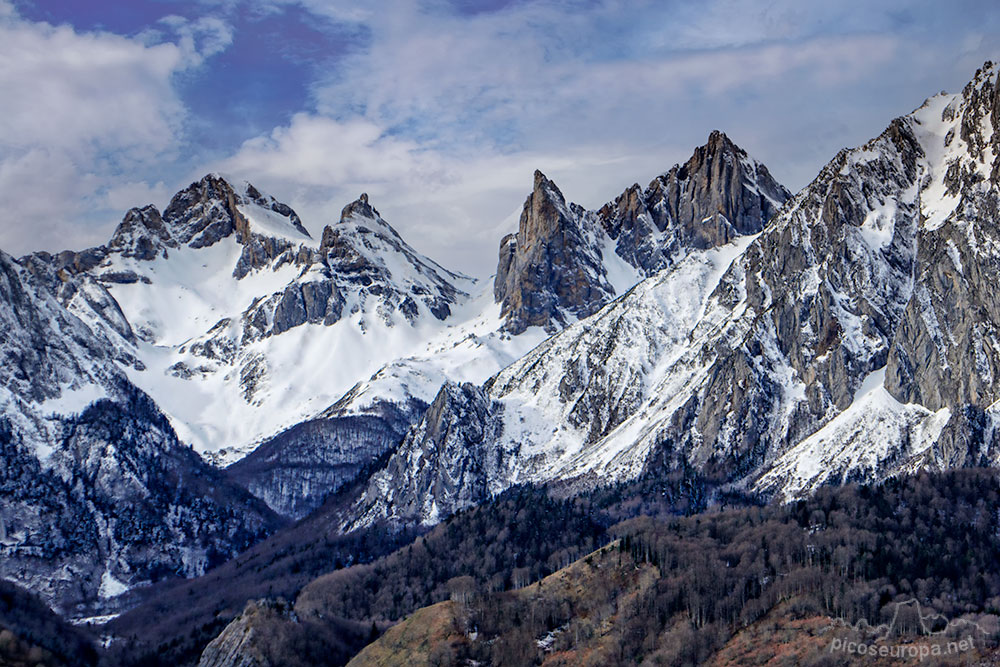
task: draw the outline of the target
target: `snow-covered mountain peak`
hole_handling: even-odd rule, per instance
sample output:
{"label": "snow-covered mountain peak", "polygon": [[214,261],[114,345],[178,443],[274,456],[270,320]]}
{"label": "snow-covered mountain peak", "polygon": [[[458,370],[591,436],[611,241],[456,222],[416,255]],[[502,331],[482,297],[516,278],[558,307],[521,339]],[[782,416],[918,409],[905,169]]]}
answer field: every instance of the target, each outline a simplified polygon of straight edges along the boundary
{"label": "snow-covered mountain peak", "polygon": [[319,239],[312,238],[293,209],[246,182],[238,183],[211,173],[175,195],[162,214],[153,206],[130,210],[108,245],[76,253],[27,257],[80,316],[117,345],[125,359],[136,359],[130,377],[165,410],[181,437],[203,451],[240,450],[331,405],[356,382],[401,355],[411,354],[449,320],[454,309],[467,301],[476,281],[445,269],[409,246],[363,196],[345,208],[338,223],[325,227]]}
{"label": "snow-covered mountain peak", "polygon": [[150,260],[158,253],[149,251],[155,248],[174,248],[185,246],[197,249],[211,246],[235,235],[237,242],[246,245],[258,237],[283,241],[289,244],[316,245],[295,212],[289,206],[262,192],[249,182],[243,181],[234,186],[222,176],[213,173],[207,175],[176,194],[161,215],[153,206],[132,209],[127,213],[107,247],[112,250],[121,249],[125,255]]}
{"label": "snow-covered mountain peak", "polygon": [[[297,214],[289,207],[269,195],[263,194],[249,182],[244,181],[235,186],[218,174],[209,174],[176,194],[162,215],[177,241],[195,248],[209,245],[233,232],[241,234],[256,233],[299,241],[309,241],[311,237],[302,224]],[[271,213],[260,219],[252,215],[249,220],[240,220],[246,210],[259,215],[263,212]]]}
{"label": "snow-covered mountain peak", "polygon": [[726,245],[740,236],[758,233],[791,194],[772,178],[767,168],[733,143],[725,134],[715,131],[684,165],[678,165],[654,179],[645,190],[634,184],[613,201],[593,212],[567,202],[558,187],[540,171],[535,171],[533,189],[523,208],[517,232],[502,239],[494,289],[509,331],[516,334],[531,326],[541,326],[553,331],[591,313],[641,280],[680,260],[688,251]]}
{"label": "snow-covered mountain peak", "polygon": [[[152,205],[128,210],[107,244],[79,252],[66,251],[53,256],[39,252],[36,257],[50,262],[54,268],[74,274],[86,274],[104,284],[117,284],[154,281],[156,272],[183,274],[186,267],[161,268],[171,264],[212,265],[211,271],[224,269],[239,279],[262,269],[277,270],[287,264],[302,266],[312,263],[318,243],[305,228],[294,210],[247,182],[234,186],[217,174],[209,174],[177,193],[162,214]],[[191,255],[187,250],[206,251]],[[179,255],[188,259],[172,259]]]}
{"label": "snow-covered mountain peak", "polygon": [[324,228],[319,250],[322,261],[356,291],[361,302],[373,296],[390,304],[412,323],[425,311],[442,322],[451,315],[453,307],[466,300],[476,281],[466,276],[448,270],[413,249],[370,203],[367,194],[362,194],[358,199],[343,208],[339,222]]}
{"label": "snow-covered mountain peak", "polygon": [[[659,273],[575,325],[571,325],[495,376],[461,406],[457,394],[435,421],[450,426],[442,432],[421,421],[370,487],[358,512],[424,522],[470,503],[469,495],[441,482],[475,471],[475,485],[484,495],[523,481],[618,479],[689,466],[718,481],[790,498],[826,482],[871,479],[922,468],[997,463],[1000,378],[1000,233],[995,223],[1000,213],[1000,97],[997,67],[987,63],[959,95],[935,96],[861,147],[840,151],[810,184],[789,201],[763,168],[734,148],[721,133],[644,190],[634,187],[592,217],[617,240],[616,254],[639,266],[664,266]],[[509,266],[518,266],[522,237],[507,241]],[[374,498],[387,488],[394,488],[392,508]],[[472,428],[470,415],[489,421]]]}

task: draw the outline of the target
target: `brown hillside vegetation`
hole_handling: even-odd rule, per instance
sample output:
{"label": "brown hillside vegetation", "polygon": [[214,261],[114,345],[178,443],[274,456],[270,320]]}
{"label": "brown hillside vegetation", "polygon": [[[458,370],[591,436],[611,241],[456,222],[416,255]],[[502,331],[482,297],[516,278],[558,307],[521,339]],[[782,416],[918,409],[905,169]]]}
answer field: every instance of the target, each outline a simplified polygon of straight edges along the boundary
{"label": "brown hillside vegetation", "polygon": [[[848,654],[842,646],[851,641],[880,650],[928,651],[921,664],[995,664],[1000,658],[997,651],[1000,572],[996,563],[1000,493],[995,475],[981,471],[964,471],[939,475],[919,475],[879,486],[821,490],[814,498],[796,504],[659,520],[644,518],[625,522],[615,529],[621,539],[528,587],[504,592],[481,591],[413,614],[355,657],[351,665],[427,664],[542,665],[837,665],[857,660],[869,664],[899,664],[899,656]],[[968,637],[973,639],[950,655],[946,648]],[[882,624],[888,629],[882,634],[869,628]]]}

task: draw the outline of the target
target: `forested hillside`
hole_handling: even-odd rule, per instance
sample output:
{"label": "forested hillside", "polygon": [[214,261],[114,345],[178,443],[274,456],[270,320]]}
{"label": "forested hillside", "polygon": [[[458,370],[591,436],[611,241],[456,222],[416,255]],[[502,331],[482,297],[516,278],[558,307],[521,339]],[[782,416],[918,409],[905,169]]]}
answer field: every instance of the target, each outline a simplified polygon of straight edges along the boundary
{"label": "forested hillside", "polygon": [[[502,592],[480,588],[463,590],[444,605],[419,611],[360,654],[353,664],[394,664],[405,655],[410,664],[573,665],[745,663],[751,656],[756,664],[843,664],[846,655],[830,651],[834,638],[875,642],[875,637],[853,629],[889,623],[885,644],[917,645],[972,634],[976,644],[962,658],[995,658],[1000,602],[1000,574],[994,565],[1000,548],[1000,486],[993,471],[969,470],[936,475],[920,474],[879,485],[821,489],[813,498],[784,506],[757,507],[668,519],[643,517],[626,521],[609,530],[618,539],[578,562],[527,588]],[[925,631],[946,632],[944,637],[923,636]]]}

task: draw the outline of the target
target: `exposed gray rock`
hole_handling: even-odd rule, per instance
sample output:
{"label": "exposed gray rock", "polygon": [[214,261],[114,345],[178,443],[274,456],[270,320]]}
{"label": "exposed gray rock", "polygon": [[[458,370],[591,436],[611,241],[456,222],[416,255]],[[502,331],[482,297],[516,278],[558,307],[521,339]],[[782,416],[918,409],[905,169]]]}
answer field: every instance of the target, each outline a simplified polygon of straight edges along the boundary
{"label": "exposed gray rock", "polygon": [[[967,147],[965,153],[950,160],[944,182],[947,193],[960,199],[957,207],[938,225],[924,228],[919,232],[916,284],[893,342],[887,370],[887,389],[901,401],[921,404],[933,410],[965,404],[987,407],[1000,397],[1000,296],[994,286],[1000,284],[1000,267],[994,249],[1000,246],[1000,233],[993,222],[1000,218],[1000,126],[994,123],[1000,108],[1000,88],[996,81],[996,70],[987,65],[965,89],[960,104],[947,106],[943,115],[953,118],[960,113],[960,135]],[[991,152],[992,164],[986,161]]]}
{"label": "exposed gray rock", "polygon": [[709,248],[727,244],[739,236],[759,233],[791,194],[772,177],[764,165],[752,159],[723,133],[713,130],[704,146],[699,147],[684,165],[677,165],[651,182],[644,191],[636,184],[597,212],[602,225],[616,242],[615,252],[630,264],[643,270],[645,275],[650,275],[670,264],[674,256],[683,248]]}
{"label": "exposed gray rock", "polygon": [[276,516],[256,499],[203,462],[195,452],[181,444],[167,421],[152,401],[130,383],[118,365],[120,350],[108,340],[100,337],[61,305],[48,288],[45,273],[33,273],[0,252],[0,320],[6,333],[0,347],[0,490],[0,521],[4,526],[0,575],[29,587],[64,612],[79,613],[99,611],[118,592],[115,581],[127,587],[178,575],[194,576],[252,544],[279,524]]}
{"label": "exposed gray rock", "polygon": [[268,637],[260,633],[269,631],[274,619],[295,621],[295,614],[290,605],[280,601],[265,600],[249,601],[242,613],[227,626],[221,634],[208,644],[202,654],[198,667],[278,667],[267,654],[260,644],[268,644]]}
{"label": "exposed gray rock", "polygon": [[502,429],[499,419],[501,408],[479,388],[468,383],[461,385],[446,382],[422,418],[407,434],[385,468],[372,477],[358,504],[359,516],[345,516],[345,531],[356,525],[366,525],[389,515],[399,523],[432,525],[455,511],[485,501],[495,490],[493,483],[508,454],[496,446]]}
{"label": "exposed gray rock", "polygon": [[637,184],[597,211],[586,211],[580,206],[567,203],[558,188],[537,170],[533,191],[524,205],[517,233],[502,239],[493,295],[501,305],[508,330],[517,335],[531,325],[554,331],[575,319],[590,316],[619,293],[609,281],[608,264],[612,252],[634,269],[637,281],[675,263],[688,249],[702,249],[727,244],[738,236],[758,233],[791,194],[772,178],[766,167],[752,159],[722,133],[715,131],[684,165],[678,165],[652,181],[644,191]]}
{"label": "exposed gray rock", "polygon": [[196,248],[210,246],[235,232],[239,215],[236,206],[235,194],[231,186],[219,176],[213,174],[205,177],[175,195],[163,213],[163,219],[177,243]]}
{"label": "exposed gray rock", "polygon": [[108,252],[118,252],[125,257],[134,257],[141,260],[151,260],[161,253],[166,253],[168,248],[177,247],[177,242],[171,234],[155,206],[148,205],[141,208],[130,209],[115,231],[107,246]]}
{"label": "exposed gray rock", "polygon": [[568,323],[568,314],[578,319],[591,314],[614,295],[615,291],[606,278],[598,242],[579,221],[583,211],[570,209],[558,188],[540,172],[535,171],[533,191],[525,203],[517,235],[505,237],[501,244],[500,259],[494,290],[496,300],[502,304],[502,316],[507,318],[509,330],[516,334],[531,326],[555,327]]}

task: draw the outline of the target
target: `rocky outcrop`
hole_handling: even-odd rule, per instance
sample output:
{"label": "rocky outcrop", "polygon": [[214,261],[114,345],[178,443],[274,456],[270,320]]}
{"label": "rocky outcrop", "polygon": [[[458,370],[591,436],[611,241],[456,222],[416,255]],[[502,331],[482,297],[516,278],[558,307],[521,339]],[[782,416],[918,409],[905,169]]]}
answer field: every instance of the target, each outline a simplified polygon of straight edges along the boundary
{"label": "rocky outcrop", "polygon": [[479,388],[471,384],[446,383],[422,418],[407,434],[385,468],[372,477],[357,505],[345,519],[345,530],[369,524],[389,515],[399,523],[433,525],[455,511],[481,502],[497,491],[493,483],[506,466],[508,454],[496,446],[502,429],[499,419],[501,408]]}
{"label": "rocky outcrop", "polygon": [[[770,172],[719,132],[712,132],[706,145],[697,149],[690,160],[655,178],[645,190],[635,185],[597,211],[587,211],[575,204],[567,204],[560,190],[540,172],[536,171],[533,191],[525,203],[517,232],[502,239],[494,291],[509,331],[516,334],[533,325],[553,331],[592,313],[643,277],[648,277],[677,261],[688,249],[705,249],[727,244],[740,236],[758,233],[791,194],[771,177]],[[624,263],[636,277],[628,284],[612,285],[608,268],[614,263]]]}
{"label": "rocky outcrop", "polygon": [[[987,65],[961,95],[934,97],[910,115],[894,120],[882,134],[858,149],[841,151],[812,182],[784,206],[755,239],[738,235],[756,227],[704,227],[685,242],[711,247],[692,250],[587,319],[565,329],[485,383],[486,398],[501,407],[488,413],[481,430],[500,434],[490,448],[469,448],[479,457],[475,463],[458,460],[462,470],[481,465],[488,483],[499,489],[514,482],[568,480],[588,484],[663,472],[663,466],[688,466],[715,480],[787,497],[809,492],[819,484],[885,477],[917,469],[989,464],[999,461],[995,439],[1000,313],[991,285],[997,281],[995,220],[998,198],[994,124],[998,67]],[[424,480],[419,497],[407,499],[407,508],[435,506],[437,490],[426,480],[451,474],[457,461],[440,455],[437,443],[428,441],[419,457],[402,449],[386,469],[399,478],[381,480],[381,489],[406,487],[412,478]],[[639,210],[641,199],[634,188],[615,210]],[[695,219],[689,215],[674,227],[679,238]],[[381,518],[414,514],[383,506]],[[486,465],[487,457],[507,454],[505,466]],[[691,165],[705,174],[704,158],[697,156]],[[759,216],[766,208],[731,207]],[[736,243],[713,247],[736,234]]]}
{"label": "rocky outcrop", "polygon": [[502,316],[507,318],[507,325],[512,333],[520,333],[529,326],[556,327],[591,314],[614,295],[615,291],[608,281],[603,268],[599,242],[579,221],[583,213],[582,209],[570,209],[558,188],[540,172],[536,170],[533,191],[525,203],[517,234],[506,237],[501,242],[500,260],[495,281],[494,294],[497,302],[502,304]]}
{"label": "rocky outcrop", "polygon": [[279,667],[268,654],[266,646],[277,638],[265,636],[275,621],[295,622],[295,613],[288,604],[280,601],[260,600],[248,602],[242,613],[225,628],[223,632],[206,646],[197,667]]}
{"label": "rocky outcrop", "polygon": [[728,244],[738,237],[760,232],[791,194],[771,176],[765,165],[754,160],[723,133],[713,130],[704,146],[699,147],[684,165],[677,165],[651,182],[643,191],[637,184],[597,212],[601,224],[616,243],[615,252],[630,264],[643,270],[644,275],[650,275],[670,264],[673,257],[684,248],[706,249]]}
{"label": "rocky outcrop", "polygon": [[13,580],[36,592],[63,611],[77,614],[98,611],[127,588],[176,575],[194,576],[243,549],[279,525],[277,517],[261,503],[204,463],[196,453],[181,443],[157,406],[131,383],[117,364],[122,361],[117,348],[64,308],[48,289],[44,274],[35,274],[0,252],[0,319],[6,332],[0,348],[0,461],[0,554],[0,577]]}
{"label": "rocky outcrop", "polygon": [[109,251],[116,251],[127,257],[134,257],[141,260],[151,260],[161,253],[165,253],[167,247],[177,247],[177,242],[173,237],[155,206],[149,205],[142,208],[134,208],[129,210],[115,231],[107,246]]}
{"label": "rocky outcrop", "polygon": [[[176,242],[195,249],[212,245],[233,235],[244,248],[233,272],[234,277],[241,279],[252,271],[267,268],[276,268],[287,262],[306,266],[316,259],[303,243],[311,238],[295,212],[288,206],[260,193],[252,184],[244,183],[240,192],[219,175],[210,174],[175,195],[162,216]],[[278,236],[256,229],[241,208],[250,206],[274,214],[299,235],[296,240]]]}

